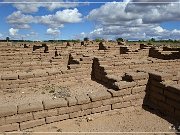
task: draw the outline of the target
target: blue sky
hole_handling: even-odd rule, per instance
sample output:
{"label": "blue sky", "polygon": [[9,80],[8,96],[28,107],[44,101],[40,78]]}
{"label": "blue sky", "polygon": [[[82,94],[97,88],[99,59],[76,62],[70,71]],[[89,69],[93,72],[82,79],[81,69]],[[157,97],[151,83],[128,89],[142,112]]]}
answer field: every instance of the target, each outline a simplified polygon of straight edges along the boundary
{"label": "blue sky", "polygon": [[[180,39],[180,5],[179,0],[173,0],[173,2],[167,2],[167,0],[161,1],[166,3],[160,3],[158,1],[152,0],[126,0],[122,2],[118,1],[102,0],[100,1],[104,3],[79,3],[87,0],[76,0],[77,3],[57,3],[55,4],[52,2],[64,2],[61,0],[45,0],[42,2],[51,2],[53,3],[20,3],[11,3],[5,3],[10,1],[10,0],[0,0],[4,3],[0,3],[0,39],[3,39],[8,36],[12,39],[24,39],[37,40],[60,39],[83,39],[84,37],[88,37],[92,39],[98,38],[111,39],[115,39],[118,37],[122,37],[126,39],[133,40],[156,38],[157,39]],[[95,0],[89,0],[89,2],[98,2]],[[23,0],[16,0],[16,2],[20,2]],[[38,2],[38,0],[33,0],[33,2]],[[140,2],[151,2],[149,3],[142,3]],[[158,3],[151,3],[153,2],[158,2]]]}

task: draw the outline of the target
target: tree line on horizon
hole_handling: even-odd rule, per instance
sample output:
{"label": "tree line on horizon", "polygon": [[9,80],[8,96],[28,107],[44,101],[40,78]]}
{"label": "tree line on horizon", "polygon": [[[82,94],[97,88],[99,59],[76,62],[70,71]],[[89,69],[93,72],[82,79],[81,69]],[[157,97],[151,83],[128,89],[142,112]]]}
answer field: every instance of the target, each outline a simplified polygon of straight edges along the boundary
{"label": "tree line on horizon", "polygon": [[[157,42],[161,42],[180,43],[180,38],[179,40],[169,39],[165,39],[157,40],[154,38],[152,38],[148,40],[126,40],[120,37],[120,38],[115,39],[117,40],[108,40],[114,42],[114,41],[121,42],[125,41],[130,42],[143,42],[141,43],[145,42],[151,44],[149,43]],[[82,41],[89,41],[91,40],[87,37],[86,37],[82,40],[78,39],[66,40],[45,40],[41,42],[78,42],[78,43]],[[40,42],[40,41],[24,40],[14,40],[14,39],[12,40],[8,37],[7,36],[5,40],[0,40],[0,42],[9,42],[7,41],[16,42]],[[102,42],[106,41],[105,39],[101,38],[97,38],[93,40],[90,41]]]}

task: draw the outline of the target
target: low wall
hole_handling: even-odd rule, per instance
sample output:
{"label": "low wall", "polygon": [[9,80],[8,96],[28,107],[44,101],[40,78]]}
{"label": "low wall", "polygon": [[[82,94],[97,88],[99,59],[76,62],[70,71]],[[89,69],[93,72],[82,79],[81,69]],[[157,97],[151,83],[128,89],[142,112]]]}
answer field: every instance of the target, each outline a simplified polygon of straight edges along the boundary
{"label": "low wall", "polygon": [[[153,47],[151,49],[150,47],[149,56],[150,57],[166,60],[169,60],[180,59],[180,50],[178,49],[174,50],[176,51],[170,50],[169,50],[166,48],[161,49]],[[163,51],[166,50],[168,51]]]}
{"label": "low wall", "polygon": [[135,83],[134,85],[127,85],[119,90],[117,91],[110,89],[106,91],[102,91],[101,93],[93,93],[86,95],[81,95],[74,97],[62,98],[54,99],[50,100],[36,101],[29,103],[25,103],[17,105],[12,104],[4,105],[0,106],[0,132],[11,131],[16,131],[20,130],[21,131],[30,128],[50,123],[74,118],[101,112],[119,109],[126,108],[132,106],[136,107],[137,106],[141,106],[143,103],[143,99],[145,95],[145,87],[139,85]]}
{"label": "low wall", "polygon": [[173,78],[174,77],[170,74],[164,73],[162,74],[157,72],[155,73],[150,73],[149,84],[149,89],[148,89],[146,94],[148,105],[160,111],[160,112],[169,116],[175,120],[180,122],[180,84],[175,83],[177,82],[171,81]]}

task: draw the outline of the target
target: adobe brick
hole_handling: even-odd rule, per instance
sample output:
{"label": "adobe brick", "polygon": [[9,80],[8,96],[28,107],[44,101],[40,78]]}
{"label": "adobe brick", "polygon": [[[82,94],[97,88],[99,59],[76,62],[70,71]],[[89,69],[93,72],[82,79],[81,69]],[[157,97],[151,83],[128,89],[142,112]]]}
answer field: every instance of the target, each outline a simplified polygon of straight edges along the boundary
{"label": "adobe brick", "polygon": [[78,95],[76,96],[77,102],[77,104],[85,104],[90,102],[90,98],[86,95],[84,94],[82,95]]}
{"label": "adobe brick", "polygon": [[74,105],[76,106],[72,106],[68,108],[69,113],[76,112],[80,111],[81,109],[81,105]]}
{"label": "adobe brick", "polygon": [[152,91],[150,94],[152,97],[160,101],[165,101],[166,100],[165,96],[159,93]]}
{"label": "adobe brick", "polygon": [[148,79],[144,79],[146,80],[140,80],[136,81],[137,85],[140,86],[147,85],[148,81]]}
{"label": "adobe brick", "polygon": [[19,79],[23,79],[32,78],[34,77],[34,74],[29,72],[30,73],[23,73],[19,74]]}
{"label": "adobe brick", "polygon": [[167,98],[166,101],[168,105],[169,103],[169,105],[174,107],[175,108],[180,109],[180,102]]}
{"label": "adobe brick", "polygon": [[115,89],[119,89],[119,90],[133,87],[136,85],[136,82],[130,82],[122,81],[118,81],[120,82],[115,82],[113,86]]}
{"label": "adobe brick", "polygon": [[50,123],[64,120],[69,119],[69,114],[64,114],[62,115],[54,116],[50,117],[46,117],[46,123]]}
{"label": "adobe brick", "polygon": [[66,114],[69,113],[69,108],[71,107],[60,107],[62,108],[58,108],[58,115]]}
{"label": "adobe brick", "polygon": [[6,117],[6,124],[14,123],[26,121],[31,120],[33,120],[33,116],[32,113],[26,113],[24,114],[19,114],[11,116]]}
{"label": "adobe brick", "polygon": [[63,98],[59,98],[57,99],[51,99],[43,100],[43,104],[45,109],[51,109],[56,108],[63,107],[67,106],[67,101]]}
{"label": "adobe brick", "polygon": [[25,122],[20,123],[20,130],[22,130],[32,128],[38,126],[46,124],[45,123],[45,118],[41,119],[39,119]]}
{"label": "adobe brick", "polygon": [[144,99],[137,99],[139,100],[135,100],[131,101],[131,104],[134,106],[142,106],[144,101]]}
{"label": "adobe brick", "polygon": [[96,113],[106,111],[111,110],[111,105],[105,105],[107,106],[102,106],[95,108],[92,109],[92,113]]}
{"label": "adobe brick", "polygon": [[91,102],[86,104],[82,104],[81,106],[81,110],[84,110],[98,107],[102,105],[102,101],[94,101],[96,102]]}
{"label": "adobe brick", "polygon": [[154,91],[154,92],[163,94],[164,93],[164,89],[160,87],[156,87],[155,85],[151,85],[150,87],[150,91]]}
{"label": "adobe brick", "polygon": [[140,92],[142,93],[139,93],[132,95],[123,96],[123,101],[128,101],[137,99],[144,98],[145,94],[145,92]]}
{"label": "adobe brick", "polygon": [[18,74],[7,74],[5,75],[1,75],[1,79],[4,80],[17,80],[18,78]]}
{"label": "adobe brick", "polygon": [[87,110],[80,111],[71,113],[69,114],[70,116],[70,118],[74,118],[87,115],[91,114],[91,109],[87,109]]}
{"label": "adobe brick", "polygon": [[32,102],[18,105],[18,113],[20,114],[21,113],[25,113],[30,112],[43,110],[43,106],[42,101],[34,101],[36,102]]}
{"label": "adobe brick", "polygon": [[0,118],[0,126],[3,125],[5,125],[5,117],[1,117],[3,118]]}
{"label": "adobe brick", "polygon": [[167,97],[177,101],[180,102],[180,99],[179,94],[173,92],[168,89],[165,89],[164,91],[164,95]]}
{"label": "adobe brick", "polygon": [[77,99],[74,97],[67,97],[66,99],[68,103],[68,106],[72,106],[77,104]]}
{"label": "adobe brick", "polygon": [[123,98],[121,97],[113,97],[113,98],[102,100],[102,104],[104,105],[108,105],[120,102],[124,101],[123,100]]}
{"label": "adobe brick", "polygon": [[131,93],[131,88],[125,88],[127,89],[122,89],[117,91],[110,89],[107,90],[112,94],[113,97],[121,96],[128,95],[132,94]]}
{"label": "adobe brick", "polygon": [[116,109],[125,108],[131,106],[131,103],[129,102],[122,102],[118,103],[112,104],[112,109]]}
{"label": "adobe brick", "polygon": [[136,87],[132,88],[132,94],[138,93],[146,90],[146,86],[138,86],[140,87]]}
{"label": "adobe brick", "polygon": [[33,113],[34,119],[38,119],[47,117],[52,116],[58,115],[58,113],[57,109],[48,109],[50,110],[45,110],[34,112]]}
{"label": "adobe brick", "polygon": [[12,115],[17,114],[17,106],[12,104],[10,105],[1,105],[0,108],[0,117],[8,116]]}
{"label": "adobe brick", "polygon": [[158,104],[160,111],[169,115],[175,114],[174,113],[174,108],[171,106],[163,102],[158,102]]}
{"label": "adobe brick", "polygon": [[97,92],[89,93],[88,96],[90,97],[91,101],[96,101],[106,99],[111,98],[111,94],[110,93],[106,91],[101,91],[103,92]]}
{"label": "adobe brick", "polygon": [[19,129],[19,124],[17,123],[12,123],[14,124],[9,124],[0,126],[0,132],[5,132],[18,131]]}
{"label": "adobe brick", "polygon": [[177,85],[173,85],[167,86],[167,88],[168,90],[173,92],[177,94],[180,94],[180,84],[175,84]]}
{"label": "adobe brick", "polygon": [[148,73],[142,72],[130,72],[126,73],[125,77],[126,77],[130,80],[140,80],[147,79],[149,77]]}

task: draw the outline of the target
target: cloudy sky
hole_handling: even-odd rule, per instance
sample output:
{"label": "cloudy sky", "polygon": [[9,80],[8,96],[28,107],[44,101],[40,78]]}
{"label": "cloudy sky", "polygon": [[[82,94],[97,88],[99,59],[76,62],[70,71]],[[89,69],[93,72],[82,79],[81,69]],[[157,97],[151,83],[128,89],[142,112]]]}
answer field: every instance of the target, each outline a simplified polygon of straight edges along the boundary
{"label": "cloudy sky", "polygon": [[115,39],[119,37],[131,40],[148,39],[152,38],[161,39],[180,39],[180,0],[123,0],[119,1],[107,0],[61,0],[27,0],[25,4],[24,0],[0,0],[0,19],[1,17],[0,26],[0,39],[3,39],[8,36],[12,39],[48,40],[49,39],[83,39],[84,37],[88,37],[92,39],[98,38],[111,39]]}

